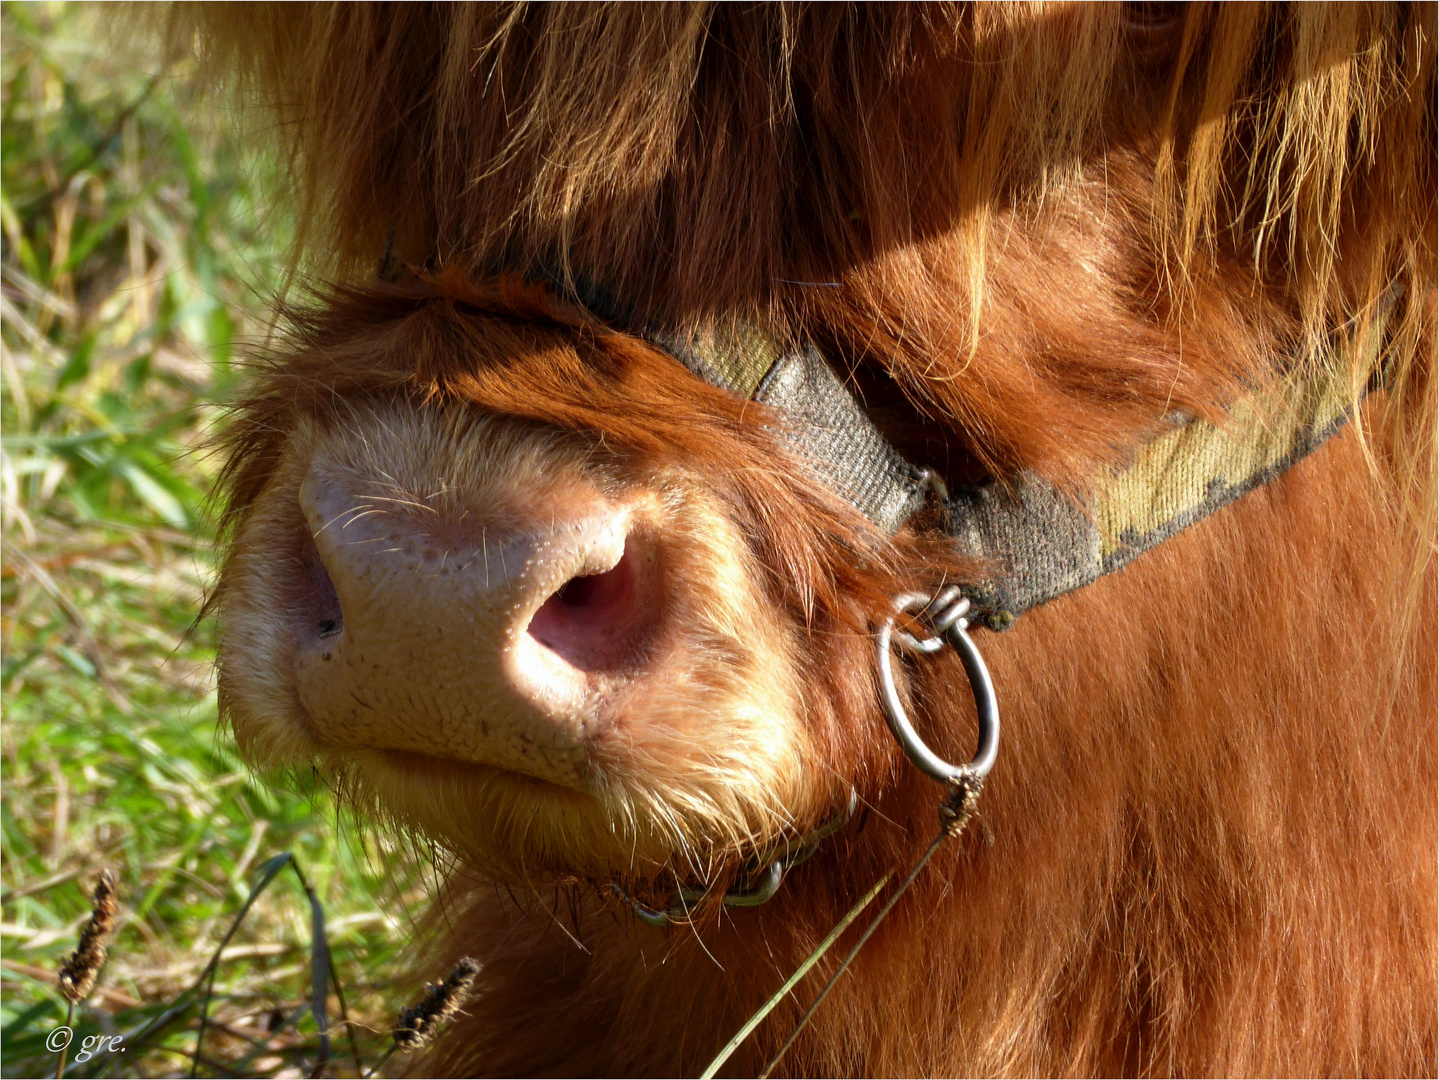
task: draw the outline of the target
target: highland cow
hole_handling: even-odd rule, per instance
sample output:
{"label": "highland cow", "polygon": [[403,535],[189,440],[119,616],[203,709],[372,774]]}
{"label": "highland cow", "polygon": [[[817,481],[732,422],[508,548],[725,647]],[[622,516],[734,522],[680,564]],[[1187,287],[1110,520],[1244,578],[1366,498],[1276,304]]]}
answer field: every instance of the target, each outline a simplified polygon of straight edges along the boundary
{"label": "highland cow", "polygon": [[[217,70],[234,70],[291,166],[299,268],[327,284],[297,305],[228,429],[228,558],[218,590],[221,707],[242,749],[259,768],[314,767],[383,820],[454,853],[429,969],[472,954],[484,964],[468,1014],[411,1069],[431,1075],[689,1075],[699,1070],[865,891],[930,844],[944,787],[912,766],[886,724],[886,678],[923,741],[944,761],[969,761],[982,734],[963,657],[895,651],[886,677],[875,643],[901,595],[956,586],[1003,715],[1003,738],[969,829],[938,852],[777,1066],[789,1075],[1433,1074],[1436,1068],[1435,19],[1433,6],[1402,4],[219,5],[177,12]],[[837,963],[837,950],[745,1042],[725,1070],[755,1076]]]}

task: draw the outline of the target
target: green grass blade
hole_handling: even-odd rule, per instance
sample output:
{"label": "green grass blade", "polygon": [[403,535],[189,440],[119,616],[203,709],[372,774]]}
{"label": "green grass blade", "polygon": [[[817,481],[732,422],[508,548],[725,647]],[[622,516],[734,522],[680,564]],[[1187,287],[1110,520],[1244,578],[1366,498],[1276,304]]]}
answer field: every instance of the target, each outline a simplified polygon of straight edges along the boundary
{"label": "green grass blade", "polygon": [[[269,859],[260,867],[250,894],[231,923],[226,933],[197,979],[172,1002],[171,1006],[159,1015],[125,1036],[125,1043],[134,1044],[152,1036],[187,1008],[192,997],[207,982],[211,985],[223,951],[239,928],[254,903],[279,872],[293,860],[290,852],[284,852]],[[205,1017],[202,1013],[200,1025],[200,1038],[204,1037]],[[199,1043],[197,1039],[196,1052],[198,1056]]]}
{"label": "green grass blade", "polygon": [[190,1076],[194,1077],[197,1073],[202,1043],[205,1035],[211,998],[216,974],[225,947],[236,932],[255,901],[286,865],[294,865],[293,854],[284,851],[264,863],[258,873],[256,883],[221,941],[200,979],[208,978],[199,1022]]}

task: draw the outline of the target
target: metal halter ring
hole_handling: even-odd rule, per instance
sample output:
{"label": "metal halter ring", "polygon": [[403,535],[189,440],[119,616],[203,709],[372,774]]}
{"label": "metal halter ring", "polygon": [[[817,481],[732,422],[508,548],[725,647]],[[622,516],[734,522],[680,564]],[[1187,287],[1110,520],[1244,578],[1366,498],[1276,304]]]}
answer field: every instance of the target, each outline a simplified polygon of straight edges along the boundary
{"label": "metal halter ring", "polygon": [[[967,634],[969,602],[951,585],[932,598],[922,593],[906,593],[896,597],[894,610],[879,629],[877,644],[883,706],[889,726],[908,758],[921,772],[943,785],[965,778],[983,779],[991,769],[997,756],[999,733],[999,713],[992,681],[979,651]],[[966,671],[975,701],[978,719],[978,744],[975,756],[967,765],[955,765],[934,754],[914,729],[895,688],[891,658],[892,637],[909,650],[924,653],[937,652],[947,641],[958,653]],[[937,632],[931,638],[919,639],[894,627],[896,616],[925,608],[925,621]]]}

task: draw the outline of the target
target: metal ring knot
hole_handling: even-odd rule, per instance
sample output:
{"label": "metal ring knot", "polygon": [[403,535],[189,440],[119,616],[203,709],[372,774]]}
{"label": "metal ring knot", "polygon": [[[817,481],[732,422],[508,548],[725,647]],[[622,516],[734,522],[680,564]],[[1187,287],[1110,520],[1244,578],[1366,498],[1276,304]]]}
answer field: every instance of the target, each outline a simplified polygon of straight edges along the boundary
{"label": "metal ring knot", "polygon": [[[919,618],[934,631],[933,635],[921,639],[904,630],[898,629],[894,630],[894,637],[902,647],[912,652],[931,654],[941,650],[945,644],[944,634],[952,626],[964,619],[970,608],[970,601],[961,595],[958,586],[951,585],[943,588],[926,604]],[[966,619],[961,628],[968,627]]]}
{"label": "metal ring knot", "polygon": [[[881,698],[888,724],[909,759],[921,772],[940,783],[953,784],[966,780],[982,780],[992,768],[997,755],[999,732],[999,713],[992,681],[979,651],[967,634],[969,602],[951,585],[932,598],[922,593],[906,593],[896,597],[894,609],[879,629],[877,645],[881,684]],[[975,757],[966,765],[955,765],[934,754],[915,730],[900,699],[894,680],[891,655],[893,639],[916,652],[933,653],[946,642],[960,654],[974,696],[978,720],[978,743]],[[937,630],[934,637],[919,639],[894,628],[897,616],[923,608],[922,618]]]}

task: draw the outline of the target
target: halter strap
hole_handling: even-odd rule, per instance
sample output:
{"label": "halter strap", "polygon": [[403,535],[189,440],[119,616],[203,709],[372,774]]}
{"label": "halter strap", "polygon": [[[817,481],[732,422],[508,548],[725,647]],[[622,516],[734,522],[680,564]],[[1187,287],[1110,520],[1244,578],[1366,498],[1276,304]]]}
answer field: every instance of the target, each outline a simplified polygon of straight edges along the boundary
{"label": "halter strap", "polygon": [[[1279,379],[1232,402],[1224,423],[1174,413],[1162,433],[1139,449],[1127,464],[1098,473],[1081,503],[1031,471],[951,491],[944,500],[945,529],[959,551],[989,568],[980,580],[960,585],[972,606],[971,620],[1001,631],[1027,610],[1091,583],[1279,475],[1323,445],[1348,422],[1370,387],[1352,388],[1350,354],[1379,357],[1386,343],[1389,316],[1403,288],[1397,280],[1382,298],[1375,316],[1356,337],[1339,328],[1322,354],[1298,376]],[[783,419],[778,431],[824,485],[890,534],[902,527],[927,499],[929,472],[907,461],[879,432],[831,366],[811,342],[787,345],[757,325],[740,323],[686,333],[644,326],[639,333],[712,385],[771,407]],[[575,299],[607,321],[624,324],[606,295],[581,289]]]}

